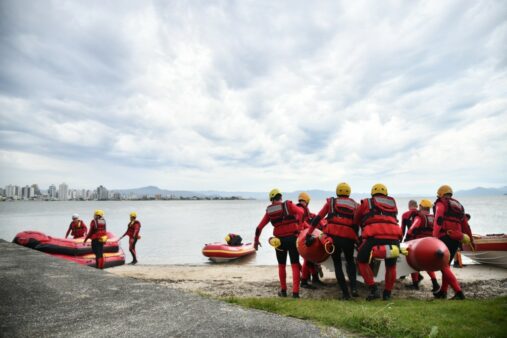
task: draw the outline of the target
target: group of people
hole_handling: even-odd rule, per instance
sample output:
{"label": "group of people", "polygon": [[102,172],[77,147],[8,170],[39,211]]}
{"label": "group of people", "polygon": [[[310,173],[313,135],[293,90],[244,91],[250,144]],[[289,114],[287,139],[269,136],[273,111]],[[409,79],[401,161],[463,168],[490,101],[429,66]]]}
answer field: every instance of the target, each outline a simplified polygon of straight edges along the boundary
{"label": "group of people", "polygon": [[[96,268],[100,269],[104,269],[104,260],[103,251],[104,243],[108,240],[106,223],[103,210],[95,210],[93,220],[90,222],[89,231],[84,221],[80,219],[78,214],[73,214],[72,219],[65,236],[66,239],[70,234],[75,239],[84,238],[83,243],[86,243],[90,238],[93,253],[95,254],[96,260]],[[123,239],[125,236],[129,236],[129,250],[133,258],[132,262],[129,264],[137,264],[136,243],[140,238],[139,231],[140,233],[141,224],[139,220],[137,220],[137,212],[130,212],[130,222],[128,223],[126,232],[121,236],[119,240]]]}
{"label": "group of people", "polygon": [[[304,262],[302,268],[299,262],[299,253],[296,245],[298,233],[308,228],[304,245],[311,246],[316,239],[313,235],[315,228],[320,228],[326,236],[325,244],[333,244],[335,248],[331,255],[334,266],[336,279],[342,292],[342,299],[347,300],[359,296],[356,285],[356,264],[353,251],[357,248],[357,267],[369,290],[366,300],[384,299],[389,301],[395,283],[397,256],[385,255],[385,284],[381,297],[370,263],[373,251],[380,246],[387,246],[399,254],[401,241],[431,236],[440,239],[449,249],[451,261],[462,242],[473,246],[473,238],[464,208],[460,202],[453,197],[453,189],[446,184],[437,189],[437,198],[434,203],[426,199],[421,200],[417,209],[417,203],[411,203],[409,211],[403,214],[401,227],[398,220],[398,210],[395,199],[389,195],[386,186],[379,183],[372,186],[370,198],[366,198],[357,203],[350,197],[351,189],[349,184],[342,182],[336,186],[336,197],[329,197],[318,214],[312,214],[308,208],[310,197],[305,191],[299,195],[297,205],[288,200],[283,201],[281,192],[276,188],[269,192],[270,203],[262,219],[256,228],[254,246],[257,251],[260,244],[259,239],[263,228],[270,222],[273,226],[273,235],[277,240],[276,254],[280,287],[279,296],[287,298],[286,267],[288,255],[290,259],[293,279],[292,296],[299,299],[299,287],[307,284],[308,272],[305,273],[305,267],[312,266],[310,262]],[[435,298],[446,298],[449,284],[454,291],[453,299],[465,299],[464,294],[448,263],[442,270],[442,285],[439,284],[433,271],[427,271],[433,283],[433,294]],[[418,273],[411,274],[413,286],[418,286],[422,276]],[[341,257],[342,251],[345,256],[348,285],[343,271]]]}

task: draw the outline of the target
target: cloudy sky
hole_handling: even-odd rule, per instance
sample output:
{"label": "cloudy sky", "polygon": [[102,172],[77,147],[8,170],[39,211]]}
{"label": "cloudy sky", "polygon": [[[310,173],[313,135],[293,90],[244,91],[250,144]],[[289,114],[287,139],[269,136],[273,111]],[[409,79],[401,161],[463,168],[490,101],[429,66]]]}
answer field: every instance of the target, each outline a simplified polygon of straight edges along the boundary
{"label": "cloudy sky", "polygon": [[373,183],[384,182],[392,192],[433,193],[439,184],[450,183],[457,190],[483,186],[507,185],[507,2],[500,1],[72,1],[0,1],[0,185],[38,183],[42,188],[65,181],[72,187],[93,188],[101,184],[109,188],[126,188],[153,185],[169,189],[266,191],[276,186],[285,191],[311,188],[332,190],[340,180],[351,183],[353,191],[368,191]]}

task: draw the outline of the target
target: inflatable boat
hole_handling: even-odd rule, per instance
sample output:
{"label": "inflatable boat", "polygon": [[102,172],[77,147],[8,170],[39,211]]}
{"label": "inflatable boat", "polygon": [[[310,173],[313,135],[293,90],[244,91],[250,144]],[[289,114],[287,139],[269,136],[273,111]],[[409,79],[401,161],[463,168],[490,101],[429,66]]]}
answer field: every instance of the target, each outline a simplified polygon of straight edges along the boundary
{"label": "inflatable boat", "polygon": [[256,252],[252,243],[248,243],[237,246],[231,246],[225,243],[210,243],[205,245],[202,251],[203,255],[207,257],[211,260],[215,262],[224,262],[229,261],[250,255]]}
{"label": "inflatable boat", "polygon": [[[72,239],[58,238],[49,236],[41,232],[33,231],[25,231],[17,234],[13,240],[13,242],[23,246],[29,247],[36,250],[48,253],[55,254],[78,256],[92,253],[91,240],[88,240],[87,243],[83,244],[84,238]],[[114,253],[119,251],[119,239],[114,234],[107,232],[108,239],[104,245],[104,252]]]}
{"label": "inflatable boat", "polygon": [[[104,261],[104,268],[108,268],[116,266],[125,265],[125,255],[122,249],[120,247],[119,251],[115,252],[103,253]],[[52,256],[71,261],[82,265],[86,265],[91,267],[95,267],[96,261],[94,254],[89,254],[78,256],[73,256],[58,254],[50,253]]]}
{"label": "inflatable boat", "polygon": [[483,236],[474,234],[473,236],[475,245],[475,251],[468,245],[463,245],[463,249],[462,254],[479,263],[498,266],[503,268],[507,268],[507,234],[490,234]]}

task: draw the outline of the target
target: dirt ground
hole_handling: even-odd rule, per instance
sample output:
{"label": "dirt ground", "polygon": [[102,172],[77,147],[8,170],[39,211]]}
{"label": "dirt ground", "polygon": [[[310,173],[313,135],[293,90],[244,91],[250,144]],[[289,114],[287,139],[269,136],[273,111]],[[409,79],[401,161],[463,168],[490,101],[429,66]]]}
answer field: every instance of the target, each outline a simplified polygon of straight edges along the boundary
{"label": "dirt ground", "polygon": [[[276,295],[279,288],[277,266],[259,266],[232,264],[198,265],[139,265],[126,265],[109,269],[107,271],[120,276],[127,276],[146,281],[151,281],[187,291],[219,297],[268,297]],[[507,269],[478,264],[465,266],[461,268],[452,268],[467,298],[480,299],[502,296],[507,296]],[[393,294],[393,298],[419,299],[433,299],[431,291],[431,282],[429,276],[423,271],[424,278],[421,284],[420,290],[407,289],[405,285],[410,283],[410,277],[397,280]],[[333,273],[325,270],[323,281],[326,285],[315,290],[301,289],[300,294],[302,298],[329,299],[338,299],[341,295]],[[287,277],[288,289],[290,290],[292,282],[292,276],[290,266],[287,267]],[[367,290],[363,284],[358,283],[361,297],[366,296]],[[437,271],[437,277],[440,283],[441,274]],[[453,291],[449,287],[449,296],[453,296]]]}

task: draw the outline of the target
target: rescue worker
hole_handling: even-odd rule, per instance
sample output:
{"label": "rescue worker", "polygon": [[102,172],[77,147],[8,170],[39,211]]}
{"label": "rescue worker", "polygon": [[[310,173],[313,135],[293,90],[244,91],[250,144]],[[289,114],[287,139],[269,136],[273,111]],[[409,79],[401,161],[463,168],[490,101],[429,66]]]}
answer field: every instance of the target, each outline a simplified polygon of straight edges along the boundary
{"label": "rescue worker", "polygon": [[78,214],[73,214],[71,223],[69,225],[68,229],[65,236],[66,239],[70,233],[72,235],[74,239],[81,238],[85,237],[87,233],[87,228],[84,222],[80,219]]}
{"label": "rescue worker", "polygon": [[130,212],[130,222],[128,223],[126,232],[120,237],[120,241],[124,236],[129,236],[129,250],[132,255],[133,259],[130,264],[134,265],[138,263],[137,259],[136,248],[135,248],[137,241],[141,238],[139,234],[141,223],[137,219],[137,212]]}
{"label": "rescue worker", "polygon": [[380,298],[377,285],[375,284],[373,272],[369,264],[370,257],[375,246],[379,247],[385,245],[389,246],[391,256],[385,258],[385,287],[383,293],[383,299],[388,301],[391,297],[391,293],[396,279],[396,267],[397,257],[400,251],[399,245],[402,237],[402,231],[398,223],[397,216],[398,212],[395,200],[388,195],[388,191],[385,185],[378,183],[371,188],[371,198],[363,199],[354,217],[354,224],[359,224],[361,228],[362,243],[358,249],[358,253],[357,257],[359,270],[365,282],[369,286],[370,292],[365,300],[372,300]]}
{"label": "rescue worker", "polygon": [[242,237],[239,235],[231,233],[229,233],[225,238],[226,243],[231,246],[238,246],[242,245]]}
{"label": "rescue worker", "polygon": [[401,220],[402,230],[404,241],[411,240],[409,239],[411,238],[407,237],[407,232],[409,228],[410,228],[415,217],[418,213],[418,209],[417,201],[411,199],[408,203],[408,210],[402,214]]}
{"label": "rescue worker", "polygon": [[[422,199],[419,204],[419,210],[417,214],[414,218],[411,226],[407,232],[407,237],[413,239],[417,239],[427,237],[432,237],[434,220],[434,215],[430,214],[430,210],[434,204],[430,200],[426,199]],[[407,285],[408,288],[419,289],[419,284],[421,280],[419,272],[414,272],[416,273],[411,273],[412,283],[411,285]],[[439,290],[440,286],[437,281],[436,276],[434,271],[427,271],[427,274],[430,276],[433,288],[432,287],[432,291],[435,292]]]}
{"label": "rescue worker", "polygon": [[106,226],[106,222],[104,218],[104,210],[95,210],[94,217],[90,223],[90,230],[85,238],[83,245],[90,238],[92,242],[92,250],[96,257],[96,268],[103,269],[104,267],[103,248],[104,244],[107,240]]}
{"label": "rescue worker", "polygon": [[259,244],[259,238],[264,227],[270,222],[273,226],[273,236],[279,239],[279,245],[276,249],[280,286],[280,290],[277,294],[281,297],[287,297],[286,270],[287,254],[289,255],[291,264],[293,281],[292,289],[294,298],[299,298],[300,269],[299,254],[296,245],[299,224],[303,215],[303,210],[292,203],[290,200],[282,201],[282,193],[277,189],[272,189],[269,193],[269,199],[271,203],[267,208],[265,214],[258,225],[255,232],[254,248],[258,250]]}
{"label": "rescue worker", "polygon": [[[326,202],[312,222],[310,230],[308,233],[310,235],[320,220],[326,217],[327,223],[323,232],[331,237],[335,248],[332,256],[336,278],[342,292],[342,300],[351,300],[351,296],[358,297],[356,282],[356,267],[354,259],[354,249],[355,245],[358,240],[358,223],[354,221],[354,218],[358,205],[354,200],[350,198],[351,188],[347,183],[343,182],[337,185],[336,190],[336,197],[327,198]],[[350,293],[346,282],[342,267],[341,252],[345,255],[347,273],[350,285]]]}
{"label": "rescue worker", "polygon": [[[315,285],[325,286],[325,284],[321,282],[319,276],[320,266],[305,259],[301,270],[301,287],[309,289],[316,289]],[[301,231],[307,228],[316,214],[310,212],[308,205],[309,205],[311,199],[308,193],[304,192],[301,192],[298,197],[298,202],[297,206],[301,208],[304,211],[301,223],[300,230]],[[312,280],[312,284],[308,283],[311,275]]]}
{"label": "rescue worker", "polygon": [[466,298],[457,280],[450,267],[450,263],[461,243],[468,244],[474,246],[472,234],[466,217],[464,208],[460,202],[453,198],[453,191],[451,187],[447,185],[442,185],[437,191],[437,199],[434,204],[435,223],[433,229],[433,237],[439,238],[448,247],[450,254],[449,264],[441,270],[442,274],[442,284],[440,288],[434,295],[437,298],[447,298],[447,290],[450,284],[456,294],[450,299],[461,300]]}

